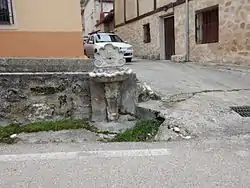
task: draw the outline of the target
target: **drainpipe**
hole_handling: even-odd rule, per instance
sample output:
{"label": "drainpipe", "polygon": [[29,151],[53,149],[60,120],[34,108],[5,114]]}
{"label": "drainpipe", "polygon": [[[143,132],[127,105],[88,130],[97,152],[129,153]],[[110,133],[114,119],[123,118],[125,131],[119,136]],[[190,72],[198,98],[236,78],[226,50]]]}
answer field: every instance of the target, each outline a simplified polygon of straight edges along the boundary
{"label": "drainpipe", "polygon": [[185,54],[186,52],[185,57],[185,62],[188,62],[189,60],[189,41],[190,43],[189,38],[189,0],[186,0],[186,34],[185,49]]}
{"label": "drainpipe", "polygon": [[100,0],[101,8],[101,13],[103,13],[103,0]]}

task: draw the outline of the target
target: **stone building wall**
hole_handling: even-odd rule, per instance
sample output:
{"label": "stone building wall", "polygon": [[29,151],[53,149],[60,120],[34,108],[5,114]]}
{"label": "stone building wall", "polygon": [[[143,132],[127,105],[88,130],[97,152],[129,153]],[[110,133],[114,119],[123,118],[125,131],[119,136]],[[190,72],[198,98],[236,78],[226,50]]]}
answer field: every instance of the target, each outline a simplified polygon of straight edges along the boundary
{"label": "stone building wall", "polygon": [[[250,0],[192,0],[190,4],[190,61],[212,62],[220,62],[250,64]],[[161,53],[161,58],[164,58],[164,48],[162,44],[163,39],[163,24],[161,16],[167,15],[172,12],[168,10],[167,12],[163,11],[157,13],[143,18],[139,20],[125,24],[116,28],[117,34],[121,36],[125,40],[129,42],[133,45],[136,56],[153,59],[159,59]],[[196,11],[219,4],[219,43],[201,44],[196,44],[195,39],[195,13]],[[174,7],[175,25],[175,51],[177,55],[181,55],[185,54],[185,25],[186,19],[185,4],[182,4]],[[143,43],[143,25],[149,23],[150,23],[151,38],[151,43]]]}
{"label": "stone building wall", "polygon": [[[250,63],[250,0],[199,0],[199,4],[197,1],[190,1],[190,61],[197,61],[207,62],[211,61],[216,62],[241,63]],[[219,4],[219,43],[201,44],[196,44],[195,39],[195,11],[210,7]],[[176,49],[176,54],[185,54],[185,4],[175,7],[175,27]]]}
{"label": "stone building wall", "polygon": [[[134,22],[129,23],[123,26],[116,28],[116,32],[123,40],[127,41],[131,44],[133,45],[135,55],[139,57],[145,58],[148,59],[160,59],[160,50],[161,52],[160,45],[160,31],[159,33],[160,25],[160,16],[166,14],[163,12],[159,12],[159,13],[146,17]],[[151,42],[149,43],[144,43],[143,29],[143,25],[149,23],[150,25]]]}

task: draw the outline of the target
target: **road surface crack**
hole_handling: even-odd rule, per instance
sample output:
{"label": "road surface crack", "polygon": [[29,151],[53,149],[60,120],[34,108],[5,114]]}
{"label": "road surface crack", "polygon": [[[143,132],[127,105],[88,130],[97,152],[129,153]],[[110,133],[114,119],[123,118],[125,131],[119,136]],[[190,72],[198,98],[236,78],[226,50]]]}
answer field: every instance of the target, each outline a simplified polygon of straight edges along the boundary
{"label": "road surface crack", "polygon": [[205,90],[194,92],[180,93],[172,95],[165,99],[162,99],[162,101],[164,104],[164,106],[168,107],[172,107],[174,104],[182,102],[192,98],[193,97],[198,94],[210,93],[215,92],[229,92],[246,91],[250,91],[250,88],[246,88],[248,89],[229,89],[225,90],[221,89],[213,90]]}

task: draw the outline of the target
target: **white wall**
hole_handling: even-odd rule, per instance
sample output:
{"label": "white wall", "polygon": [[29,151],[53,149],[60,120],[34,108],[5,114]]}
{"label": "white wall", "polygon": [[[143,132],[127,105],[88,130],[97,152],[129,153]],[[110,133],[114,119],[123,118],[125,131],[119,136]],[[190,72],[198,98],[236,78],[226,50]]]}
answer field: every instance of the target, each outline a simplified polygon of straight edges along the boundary
{"label": "white wall", "polygon": [[[113,8],[113,3],[103,3],[103,10],[104,12],[108,12],[112,10]],[[101,10],[101,6],[99,6],[100,8],[100,12]]]}
{"label": "white wall", "polygon": [[89,0],[89,1],[85,7],[84,10],[84,19],[85,31],[85,35],[86,35],[90,32],[92,31],[93,25],[95,25],[94,14],[95,10],[95,6],[94,2],[95,4],[94,0]]}
{"label": "white wall", "polygon": [[[100,20],[101,6],[99,2],[95,0],[89,0],[89,1],[85,7],[84,16],[85,31],[85,35],[98,29],[95,26],[97,22],[95,21],[98,20],[98,21]],[[104,12],[108,12],[113,9],[113,3],[103,3],[103,10]]]}

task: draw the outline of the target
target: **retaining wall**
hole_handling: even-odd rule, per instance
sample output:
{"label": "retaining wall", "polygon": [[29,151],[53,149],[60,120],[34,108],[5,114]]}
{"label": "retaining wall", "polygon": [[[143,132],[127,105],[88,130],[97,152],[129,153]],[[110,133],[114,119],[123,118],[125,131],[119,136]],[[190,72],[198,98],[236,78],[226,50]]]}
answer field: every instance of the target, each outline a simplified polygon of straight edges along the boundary
{"label": "retaining wall", "polygon": [[80,119],[89,118],[90,110],[90,98],[88,82],[88,76],[87,72],[92,69],[90,60],[80,59],[0,59],[0,125],[6,125],[12,123],[21,123],[23,124],[36,121],[46,120],[51,121],[70,118],[75,119]]}
{"label": "retaining wall", "polygon": [[[0,126],[4,126],[13,123],[28,124],[26,123],[41,121],[54,121],[66,119],[88,119],[91,115],[91,94],[92,96],[92,100],[99,100],[94,96],[98,96],[99,91],[95,91],[90,94],[90,84],[94,84],[90,80],[88,73],[93,67],[90,60],[80,59],[0,59]],[[136,79],[135,75],[122,85],[121,108],[122,112],[133,113],[135,110],[135,102],[132,101],[135,100]],[[99,107],[105,109],[105,105]],[[99,102],[105,102],[105,98],[104,100]]]}

